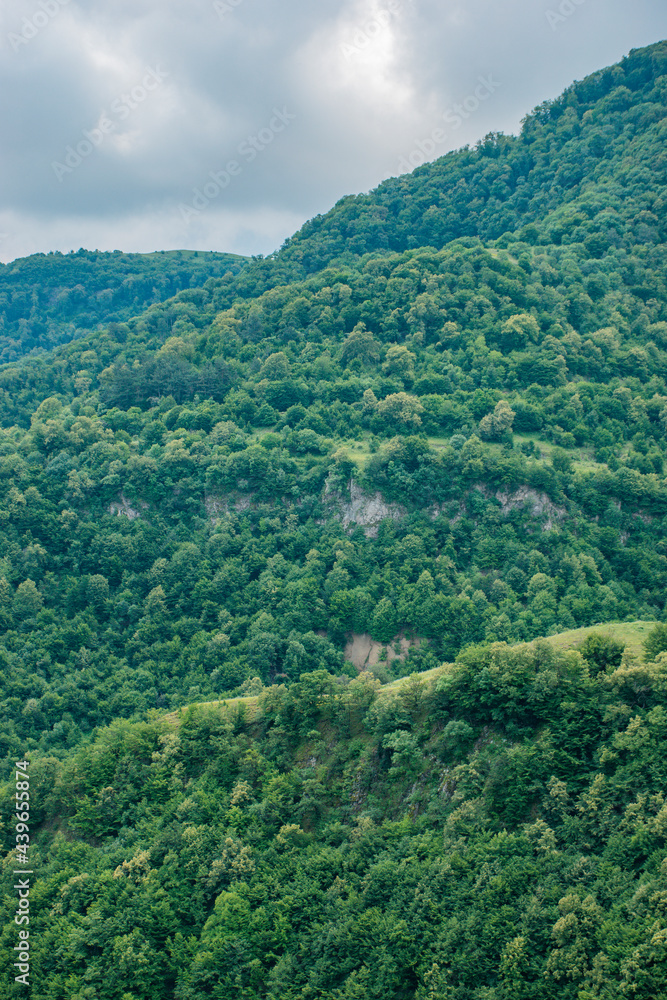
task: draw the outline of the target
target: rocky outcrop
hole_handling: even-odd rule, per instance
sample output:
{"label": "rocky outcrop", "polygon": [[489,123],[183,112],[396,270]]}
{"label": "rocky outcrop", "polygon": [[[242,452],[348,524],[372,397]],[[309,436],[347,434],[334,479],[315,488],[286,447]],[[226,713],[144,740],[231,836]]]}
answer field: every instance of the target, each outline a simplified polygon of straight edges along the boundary
{"label": "rocky outcrop", "polygon": [[[327,516],[321,523],[329,519],[339,520],[345,529],[360,525],[367,537],[376,537],[381,523],[387,519],[399,521],[408,515],[407,507],[386,501],[380,492],[367,493],[352,479],[345,492],[328,482],[323,493],[322,500]],[[475,487],[488,496],[494,496],[500,503],[504,515],[521,507],[528,507],[531,514],[536,518],[542,519],[542,531],[548,531],[563,520],[567,513],[565,509],[554,504],[547,495],[529,487],[521,487],[512,491],[492,491],[482,483]],[[229,513],[240,513],[251,508],[255,502],[253,494],[231,493],[227,495],[210,495],[205,498],[205,507],[212,524]],[[433,519],[444,513],[446,508],[436,505],[429,508],[428,512]],[[457,522],[465,513],[464,497],[461,497],[460,512],[450,519],[451,525]],[[126,512],[119,509],[118,513]]]}
{"label": "rocky outcrop", "polygon": [[[502,513],[506,515],[517,509],[528,507],[531,514],[537,519],[543,519],[541,526],[541,531],[550,531],[558,524],[562,522],[567,515],[566,508],[555,505],[546,494],[529,487],[521,487],[512,491],[506,490],[493,491],[484,484],[477,484],[476,489],[488,497],[493,497],[499,501]],[[459,510],[454,516],[450,516],[450,526],[455,524],[465,515],[466,509],[463,497],[459,504]],[[436,504],[428,510],[433,520],[446,512],[446,508]]]}
{"label": "rocky outcrop", "polygon": [[141,501],[136,502],[137,506],[133,507],[129,500],[121,493],[118,501],[113,502],[108,506],[109,513],[118,516],[124,516],[131,520],[137,519],[141,519],[142,512],[148,509],[148,504]]}
{"label": "rocky outcrop", "polygon": [[368,669],[377,665],[383,658],[389,663],[397,659],[405,660],[411,647],[418,647],[421,641],[419,638],[408,639],[404,636],[398,636],[391,644],[384,644],[375,640],[367,633],[358,634],[354,633],[345,646],[345,658],[360,670]]}
{"label": "rocky outcrop", "polygon": [[400,520],[407,515],[407,509],[399,505],[386,502],[380,493],[370,494],[364,493],[355,481],[351,480],[349,486],[349,499],[339,492],[326,487],[323,499],[332,516],[341,520],[345,528],[355,524],[362,527],[367,537],[376,537],[381,523],[384,519]]}
{"label": "rocky outcrop", "polygon": [[225,515],[231,512],[237,513],[247,510],[251,507],[253,498],[250,494],[232,494],[224,496],[206,496],[204,503],[207,514],[211,522],[214,523]]}
{"label": "rocky outcrop", "polygon": [[521,487],[513,491],[496,491],[495,496],[499,501],[504,514],[521,507],[529,507],[534,517],[546,517],[541,530],[546,531],[552,530],[555,524],[562,522],[567,513],[565,509],[554,504],[547,495],[528,487]]}

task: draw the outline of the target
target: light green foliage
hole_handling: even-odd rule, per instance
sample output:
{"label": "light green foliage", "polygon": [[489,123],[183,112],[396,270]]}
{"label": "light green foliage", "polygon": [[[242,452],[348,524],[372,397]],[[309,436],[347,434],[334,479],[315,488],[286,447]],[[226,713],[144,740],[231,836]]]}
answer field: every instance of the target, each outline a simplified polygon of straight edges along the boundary
{"label": "light green foliage", "polygon": [[355,359],[359,359],[364,364],[371,364],[378,361],[380,357],[380,345],[374,338],[371,332],[366,329],[364,323],[358,323],[344,341],[341,352],[341,361],[345,364]]}
{"label": "light green foliage", "polygon": [[[31,764],[36,840],[42,859],[32,885],[35,899],[52,901],[35,915],[33,986],[38,995],[62,983],[61,995],[83,980],[104,1000],[172,998],[247,995],[269,998],[323,996],[429,997],[511,996],[543,1000],[599,995],[657,997],[666,989],[660,932],[662,899],[667,889],[667,806],[664,795],[667,721],[663,706],[665,687],[649,672],[642,706],[633,705],[609,675],[591,676],[578,652],[560,652],[545,642],[513,649],[501,644],[470,649],[426,683],[417,675],[384,693],[367,675],[347,684],[322,670],[302,675],[297,684],[265,689],[250,720],[235,707],[186,711],[174,726],[163,721],[116,723],[59,760],[34,753]],[[9,957],[13,934],[8,922],[2,937],[3,956]],[[10,997],[8,962],[0,972],[2,987]],[[41,822],[58,815],[59,832]]]}
{"label": "light green foliage", "polygon": [[393,345],[387,352],[384,368],[388,372],[397,375],[404,380],[411,380],[414,373],[414,368],[416,356],[403,345]]}
{"label": "light green foliage", "polygon": [[591,632],[579,648],[580,653],[587,662],[593,672],[607,671],[611,668],[617,668],[621,664],[624,648],[623,643],[615,640],[610,636],[595,632]]}
{"label": "light green foliage", "polygon": [[646,639],[644,646],[645,659],[649,661],[656,660],[659,655],[667,650],[667,626],[663,623],[658,623]]}
{"label": "light green foliage", "polygon": [[423,406],[417,398],[404,392],[387,395],[377,406],[377,412],[385,425],[403,428],[415,428],[420,426],[422,422],[420,415],[423,411]]}
{"label": "light green foliage", "polygon": [[498,440],[507,432],[511,430],[516,414],[505,400],[500,400],[496,405],[493,413],[486,415],[480,423],[480,436],[486,440]]}

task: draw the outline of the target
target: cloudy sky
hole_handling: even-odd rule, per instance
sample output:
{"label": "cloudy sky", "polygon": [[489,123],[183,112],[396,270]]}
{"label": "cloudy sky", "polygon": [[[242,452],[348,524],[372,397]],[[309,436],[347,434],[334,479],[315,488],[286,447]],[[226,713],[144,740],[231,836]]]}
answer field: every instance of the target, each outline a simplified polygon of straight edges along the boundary
{"label": "cloudy sky", "polygon": [[5,0],[0,9],[0,83],[5,99],[0,110],[0,259],[6,261],[35,252],[84,248],[133,251],[187,248],[268,254],[309,217],[327,210],[343,195],[371,189],[383,179],[495,130],[515,133],[524,114],[541,101],[557,96],[568,83],[621,58],[629,50],[667,37],[666,0],[133,0]]}

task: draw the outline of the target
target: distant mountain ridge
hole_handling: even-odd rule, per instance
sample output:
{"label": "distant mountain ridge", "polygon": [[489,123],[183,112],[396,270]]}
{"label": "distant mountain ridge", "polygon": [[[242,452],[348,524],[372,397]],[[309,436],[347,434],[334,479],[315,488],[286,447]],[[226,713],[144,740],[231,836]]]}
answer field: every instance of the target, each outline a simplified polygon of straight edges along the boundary
{"label": "distant mountain ridge", "polygon": [[138,254],[81,250],[76,252],[37,254],[0,266],[0,364],[17,360],[35,350],[46,350],[69,341],[102,324],[124,321],[140,313],[152,303],[164,301],[182,290],[203,285],[209,278],[238,273],[248,259],[233,254],[182,250]]}
{"label": "distant mountain ridge", "polygon": [[[303,278],[334,263],[348,264],[368,253],[400,252],[421,246],[443,247],[456,238],[474,238],[487,242],[514,237],[535,244],[582,242],[593,257],[603,256],[607,249],[665,242],[667,230],[664,196],[656,198],[655,190],[666,186],[667,40],[632,52],[619,63],[595,72],[525,116],[519,137],[490,133],[473,147],[457,150],[415,169],[412,173],[386,180],[370,193],[344,196],[331,210],[308,221],[274,253],[263,259],[202,251],[163,251],[156,254],[106,254],[82,250],[74,254],[33,255],[0,267],[0,363],[16,360],[33,350],[53,347],[105,322],[124,321],[147,306],[229,272],[237,279],[228,283],[222,301],[231,304],[236,297],[251,298],[268,289]],[[644,162],[643,176],[635,179],[632,198],[627,197],[627,179],[638,161]]]}

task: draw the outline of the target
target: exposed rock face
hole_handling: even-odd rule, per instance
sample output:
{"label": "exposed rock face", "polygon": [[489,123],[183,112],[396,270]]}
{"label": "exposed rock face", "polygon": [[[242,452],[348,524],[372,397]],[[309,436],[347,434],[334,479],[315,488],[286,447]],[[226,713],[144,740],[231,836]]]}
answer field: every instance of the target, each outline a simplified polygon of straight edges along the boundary
{"label": "exposed rock face", "polygon": [[[408,515],[407,509],[399,504],[387,502],[378,491],[372,494],[366,492],[352,479],[349,484],[349,496],[327,483],[322,499],[329,517],[340,521],[345,529],[354,525],[361,526],[366,537],[377,537],[380,524],[387,518],[398,522]],[[529,487],[521,487],[513,491],[498,491],[493,493],[481,483],[477,488],[486,494],[495,496],[501,504],[502,512],[506,514],[517,508],[528,506],[535,518],[546,518],[542,524],[542,530],[548,531],[565,518],[567,513],[565,509],[554,504],[547,495]],[[226,495],[211,495],[206,497],[205,506],[210,521],[214,523],[228,513],[238,513],[250,509],[254,502],[253,494],[234,493]],[[116,504],[116,513],[126,513],[130,517],[139,515],[124,501],[126,507]],[[428,512],[434,518],[443,513],[443,509],[437,505],[429,508]],[[449,522],[453,524],[463,516],[464,507],[462,502],[461,512]]]}
{"label": "exposed rock face", "polygon": [[542,517],[546,515],[546,519],[543,525],[543,530],[547,531],[552,529],[555,523],[561,522],[567,514],[565,508],[556,506],[546,495],[528,487],[521,487],[512,492],[499,491],[495,493],[496,498],[500,501],[503,514],[522,506],[529,506],[532,514],[536,517]]}
{"label": "exposed rock face", "polygon": [[231,511],[238,512],[246,510],[250,508],[252,503],[252,495],[228,495],[226,496],[207,496],[204,502],[208,516],[212,523],[215,523],[218,519]]}
{"label": "exposed rock face", "polygon": [[[500,502],[502,514],[508,514],[512,511],[521,507],[529,507],[532,515],[536,518],[545,518],[541,526],[542,531],[552,530],[556,524],[562,522],[567,515],[566,509],[555,505],[546,494],[529,487],[520,487],[512,491],[499,490],[494,492],[483,484],[477,484],[476,488],[486,496],[493,496]],[[452,526],[456,523],[465,515],[465,505],[461,500],[458,513],[449,521]],[[433,520],[445,511],[441,506],[435,505],[428,510]]]}
{"label": "exposed rock face", "polygon": [[148,509],[148,504],[139,501],[138,506],[142,509],[139,510],[132,506],[126,497],[121,493],[118,501],[111,503],[108,509],[110,513],[119,516],[124,516],[131,520],[137,519],[141,519],[141,512]]}
{"label": "exposed rock face", "polygon": [[[408,654],[410,648],[419,646],[421,640],[417,638],[409,639],[403,636],[399,636],[391,644],[384,644],[375,640],[367,633],[358,634],[354,633],[345,647],[345,658],[360,670],[370,668],[376,665],[380,660],[383,649],[386,649],[386,658],[387,664],[396,659],[405,659]],[[394,647],[395,643],[400,647],[398,653]]]}
{"label": "exposed rock face", "polygon": [[340,519],[345,529],[354,523],[362,527],[367,537],[376,537],[381,522],[386,519],[399,520],[406,516],[407,510],[400,505],[387,503],[379,492],[372,494],[365,494],[353,479],[349,485],[349,501],[340,493],[325,489],[324,502],[330,507],[333,516]]}

